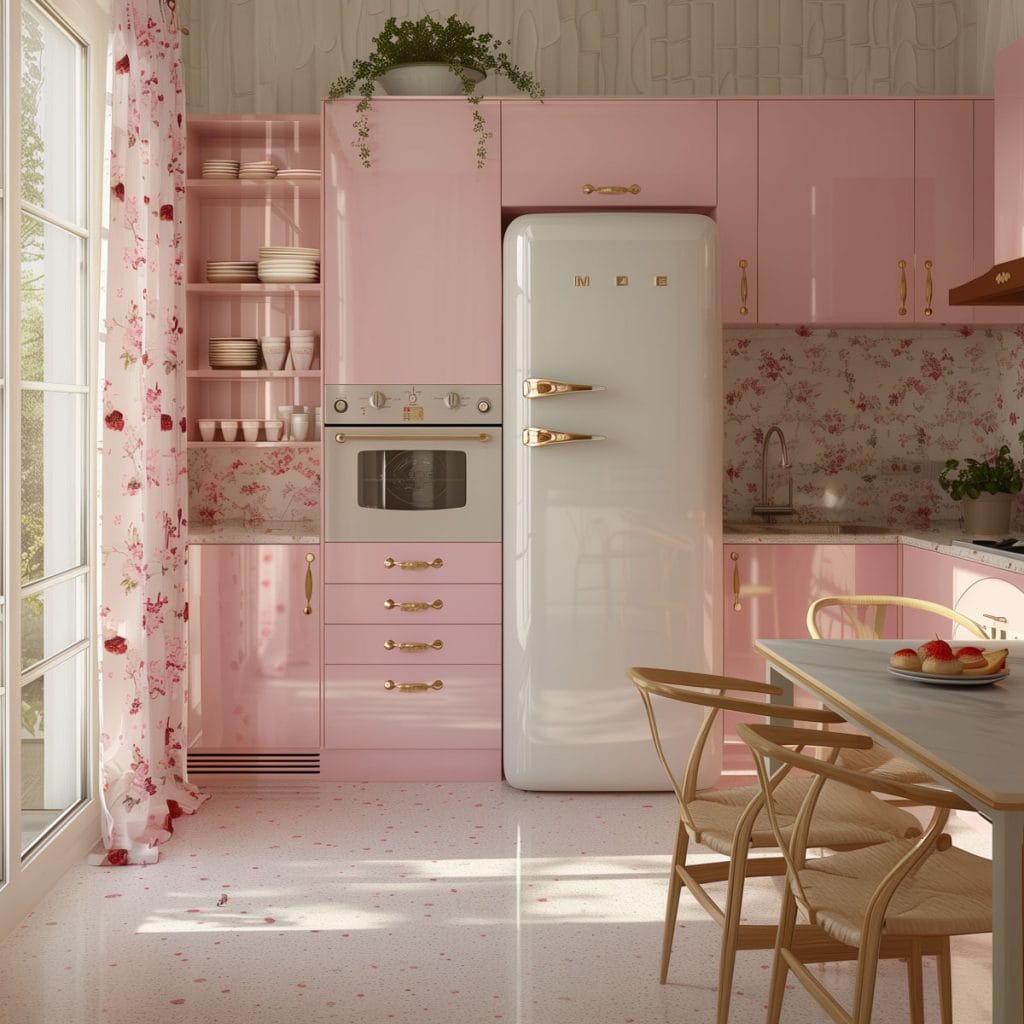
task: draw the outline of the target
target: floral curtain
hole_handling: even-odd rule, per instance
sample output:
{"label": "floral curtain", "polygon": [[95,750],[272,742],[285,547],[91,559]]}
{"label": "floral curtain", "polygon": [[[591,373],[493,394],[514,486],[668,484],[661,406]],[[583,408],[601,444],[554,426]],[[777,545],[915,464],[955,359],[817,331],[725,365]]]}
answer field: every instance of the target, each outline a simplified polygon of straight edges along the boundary
{"label": "floral curtain", "polygon": [[150,863],[158,858],[157,844],[171,837],[174,817],[194,811],[205,797],[184,780],[187,622],[186,557],[187,486],[183,312],[184,97],[180,47],[172,0],[112,0],[112,122],[110,164],[110,217],[106,288],[106,361],[103,391],[101,571],[101,756],[104,852],[91,858],[99,864]]}

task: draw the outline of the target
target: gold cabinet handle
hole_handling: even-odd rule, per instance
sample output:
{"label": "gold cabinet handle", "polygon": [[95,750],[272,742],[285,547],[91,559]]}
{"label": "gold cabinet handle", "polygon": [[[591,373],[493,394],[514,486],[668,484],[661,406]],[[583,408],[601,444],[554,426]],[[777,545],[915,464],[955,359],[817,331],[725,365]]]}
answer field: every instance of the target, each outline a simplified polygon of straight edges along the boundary
{"label": "gold cabinet handle", "polygon": [[397,683],[393,680],[389,679],[384,682],[384,688],[387,690],[409,693],[416,692],[428,692],[431,690],[441,690],[445,683],[439,679],[435,680],[431,683]]}
{"label": "gold cabinet handle", "polygon": [[397,642],[388,638],[384,643],[385,650],[398,650],[404,652],[415,652],[431,650],[441,650],[444,646],[444,642],[439,639],[429,642]]}
{"label": "gold cabinet handle", "polygon": [[311,602],[313,591],[313,580],[312,567],[315,557],[313,553],[307,553],[305,557],[307,565],[304,584],[305,600],[305,604],[303,610],[303,614],[308,615],[312,614],[312,606]]}
{"label": "gold cabinet handle", "polygon": [[391,557],[384,559],[384,568],[389,569],[397,567],[402,570],[424,570],[430,568],[440,569],[444,564],[443,559],[437,557],[431,561],[404,561],[396,560]]}
{"label": "gold cabinet handle", "polygon": [[582,186],[582,192],[586,195],[590,195],[594,193],[605,195],[631,194],[636,195],[641,192],[641,187],[637,184],[633,184],[628,186],[622,185],[617,185],[597,186],[587,183]]}
{"label": "gold cabinet handle", "polygon": [[749,264],[747,259],[739,259],[740,277],[740,306],[739,311],[741,316],[747,316],[749,312],[747,304],[748,294],[748,289],[747,268]]}
{"label": "gold cabinet handle", "polygon": [[564,443],[580,441],[603,440],[607,438],[603,435],[595,435],[551,430],[546,428],[532,427],[523,429],[522,442],[524,446],[534,448]]}
{"label": "gold cabinet handle", "polygon": [[933,294],[933,282],[932,275],[933,261],[927,259],[924,264],[925,268],[925,300],[924,317],[931,317],[933,314],[932,302]]}
{"label": "gold cabinet handle", "polygon": [[907,313],[906,303],[907,297],[907,291],[906,260],[902,259],[898,261],[899,275],[899,287],[898,289],[899,299],[898,316],[905,316]]}
{"label": "gold cabinet handle", "polygon": [[537,378],[528,378],[523,381],[522,393],[525,398],[530,399],[547,397],[579,392],[605,391],[605,387],[601,385],[580,384]]}
{"label": "gold cabinet handle", "polygon": [[438,610],[443,608],[443,603],[442,599],[436,599],[430,602],[397,602],[389,598],[384,600],[384,607],[389,610],[397,608],[401,611],[406,612],[420,612],[434,609]]}
{"label": "gold cabinet handle", "polygon": [[733,574],[732,578],[733,600],[733,608],[734,612],[739,612],[743,609],[740,599],[740,577],[738,561],[739,557],[738,552],[731,552],[730,557],[733,562]]}

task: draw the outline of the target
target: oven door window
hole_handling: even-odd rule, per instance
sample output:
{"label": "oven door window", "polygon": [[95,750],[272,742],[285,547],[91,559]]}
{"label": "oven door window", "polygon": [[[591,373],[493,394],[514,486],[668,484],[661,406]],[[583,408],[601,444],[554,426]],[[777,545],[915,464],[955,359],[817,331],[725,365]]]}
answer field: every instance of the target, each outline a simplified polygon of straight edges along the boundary
{"label": "oven door window", "polygon": [[358,453],[358,503],[361,508],[383,510],[420,511],[460,509],[465,507],[467,495],[466,452],[459,450],[386,449],[382,450],[365,450]]}

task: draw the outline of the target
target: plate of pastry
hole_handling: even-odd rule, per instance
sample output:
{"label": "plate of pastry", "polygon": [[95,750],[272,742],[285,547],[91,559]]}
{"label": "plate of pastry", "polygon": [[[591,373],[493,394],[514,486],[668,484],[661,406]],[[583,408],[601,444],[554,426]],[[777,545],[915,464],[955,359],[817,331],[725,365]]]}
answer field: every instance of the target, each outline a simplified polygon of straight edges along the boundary
{"label": "plate of pastry", "polygon": [[988,685],[1008,676],[1007,662],[1008,648],[987,648],[971,645],[954,647],[945,641],[937,639],[923,643],[917,648],[901,648],[889,656],[889,672],[896,677],[932,684],[954,686],[969,686]]}

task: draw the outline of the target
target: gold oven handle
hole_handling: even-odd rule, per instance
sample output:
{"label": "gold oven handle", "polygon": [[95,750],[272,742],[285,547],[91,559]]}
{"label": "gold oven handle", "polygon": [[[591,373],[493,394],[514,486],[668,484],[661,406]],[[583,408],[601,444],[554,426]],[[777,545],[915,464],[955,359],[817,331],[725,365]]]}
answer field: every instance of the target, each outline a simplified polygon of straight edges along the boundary
{"label": "gold oven handle", "polygon": [[551,430],[546,428],[531,427],[523,429],[522,442],[524,446],[533,448],[578,441],[606,440],[605,435],[595,435]]}
{"label": "gold oven handle", "polygon": [[431,561],[400,561],[388,556],[383,564],[386,569],[390,569],[396,567],[402,570],[424,570],[430,568],[438,569],[444,567],[444,561],[440,558],[435,558]]}
{"label": "gold oven handle", "polygon": [[397,642],[388,638],[384,643],[385,650],[397,650],[405,652],[415,652],[431,650],[439,650],[443,649],[444,645],[443,641],[439,639],[429,642]]}
{"label": "gold oven handle", "polygon": [[530,399],[547,397],[580,392],[604,391],[605,387],[601,385],[578,384],[539,378],[528,378],[523,381],[522,393],[525,398]]}
{"label": "gold oven handle", "polygon": [[303,615],[310,615],[312,612],[312,606],[311,602],[313,591],[313,580],[312,567],[315,557],[313,553],[307,553],[305,557],[307,565],[304,582],[305,602],[303,610]]}
{"label": "gold oven handle", "polygon": [[605,195],[611,195],[627,194],[638,195],[641,191],[641,187],[637,184],[633,184],[628,186],[620,185],[596,186],[588,183],[581,186],[582,192],[586,195],[590,195],[594,193]]}
{"label": "gold oven handle", "polygon": [[491,434],[482,432],[478,434],[440,434],[421,432],[402,434],[371,434],[367,433],[349,434],[340,432],[335,435],[335,442],[341,444],[351,440],[364,441],[441,442],[465,442],[474,441],[482,443],[488,443],[494,438]]}
{"label": "gold oven handle", "polygon": [[389,679],[384,682],[384,688],[387,690],[392,690],[400,692],[427,692],[431,690],[441,690],[445,683],[439,679],[435,680],[431,683],[397,683],[393,680]]}
{"label": "gold oven handle", "polygon": [[384,600],[384,607],[389,610],[397,608],[401,611],[408,612],[417,612],[431,610],[439,610],[443,608],[443,600],[439,598],[429,602],[397,602],[390,598]]}

